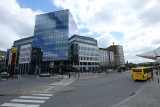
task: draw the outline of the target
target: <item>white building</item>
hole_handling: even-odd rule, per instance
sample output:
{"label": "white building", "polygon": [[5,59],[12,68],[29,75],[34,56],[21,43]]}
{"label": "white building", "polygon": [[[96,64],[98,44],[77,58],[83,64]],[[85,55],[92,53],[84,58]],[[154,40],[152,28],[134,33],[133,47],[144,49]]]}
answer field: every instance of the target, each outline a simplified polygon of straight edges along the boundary
{"label": "white building", "polygon": [[98,70],[99,68],[99,47],[97,45],[97,40],[93,39],[94,38],[87,37],[76,35],[72,36],[69,40],[70,48],[71,49],[70,52],[70,56],[72,63],[73,61],[73,66],[74,68],[78,68],[80,71],[93,70]]}
{"label": "white building", "polygon": [[99,48],[99,53],[100,65],[103,66],[107,66],[105,67],[110,66],[114,66],[114,52],[103,48]]}
{"label": "white building", "polygon": [[109,65],[110,61],[109,63],[109,54],[110,54],[108,50],[103,48],[99,48],[99,54],[100,64],[101,66],[105,66]]}

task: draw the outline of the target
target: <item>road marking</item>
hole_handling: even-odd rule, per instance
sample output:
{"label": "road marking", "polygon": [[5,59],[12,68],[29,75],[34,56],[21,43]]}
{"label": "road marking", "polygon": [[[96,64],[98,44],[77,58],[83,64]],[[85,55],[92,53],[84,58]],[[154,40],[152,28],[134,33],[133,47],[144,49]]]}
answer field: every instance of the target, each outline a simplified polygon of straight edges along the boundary
{"label": "road marking", "polygon": [[18,98],[23,98],[36,99],[49,99],[51,97],[43,97],[31,96],[21,96]]}
{"label": "road marking", "polygon": [[45,86],[50,88],[45,89],[44,92],[48,92],[50,90],[54,88],[54,86]]}
{"label": "road marking", "polygon": [[61,82],[58,82],[50,84],[51,85],[62,86],[66,86],[72,83],[74,81],[67,81],[69,82],[63,81],[59,81]]}
{"label": "road marking", "polygon": [[33,94],[31,95],[42,96],[49,96],[47,97],[52,96],[54,95],[52,94]]}
{"label": "road marking", "polygon": [[15,107],[39,107],[40,105],[35,104],[37,105],[33,104],[24,104],[12,103],[5,103],[1,105],[0,106]]}
{"label": "road marking", "polygon": [[134,80],[129,81],[132,82],[134,82]]}
{"label": "road marking", "polygon": [[10,101],[15,102],[22,102],[35,103],[44,103],[46,101],[42,100],[32,100],[20,99],[15,99]]}

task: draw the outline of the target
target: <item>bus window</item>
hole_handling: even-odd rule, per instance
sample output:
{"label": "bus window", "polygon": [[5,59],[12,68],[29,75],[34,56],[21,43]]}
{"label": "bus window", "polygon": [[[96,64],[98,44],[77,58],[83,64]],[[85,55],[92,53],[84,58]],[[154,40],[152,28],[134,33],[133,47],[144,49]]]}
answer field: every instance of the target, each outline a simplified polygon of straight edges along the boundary
{"label": "bus window", "polygon": [[145,73],[148,73],[148,69],[143,69],[145,75]]}
{"label": "bus window", "polygon": [[131,71],[136,72],[141,72],[143,70],[141,69],[134,69]]}

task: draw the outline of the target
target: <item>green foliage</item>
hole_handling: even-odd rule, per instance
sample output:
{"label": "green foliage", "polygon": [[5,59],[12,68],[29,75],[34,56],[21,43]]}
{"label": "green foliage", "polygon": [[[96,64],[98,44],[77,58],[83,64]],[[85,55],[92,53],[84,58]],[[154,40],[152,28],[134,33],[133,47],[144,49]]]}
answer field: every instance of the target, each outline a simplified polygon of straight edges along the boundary
{"label": "green foliage", "polygon": [[125,65],[126,68],[129,68],[129,65],[128,60]]}

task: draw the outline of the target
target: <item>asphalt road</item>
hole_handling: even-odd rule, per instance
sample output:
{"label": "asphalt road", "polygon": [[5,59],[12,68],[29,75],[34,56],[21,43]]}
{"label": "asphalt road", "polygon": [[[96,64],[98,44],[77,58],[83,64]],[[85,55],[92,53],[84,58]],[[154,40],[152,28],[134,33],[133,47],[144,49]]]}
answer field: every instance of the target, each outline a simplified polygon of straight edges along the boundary
{"label": "asphalt road", "polygon": [[20,79],[6,80],[0,81],[0,94],[8,93],[9,92],[18,90],[19,89],[17,88],[22,89],[30,87],[34,87],[40,85],[46,85],[53,82],[56,82],[57,80],[56,78],[48,77],[40,77],[36,75],[22,75]]}
{"label": "asphalt road", "polygon": [[[126,72],[128,73],[116,74],[109,75],[106,77],[105,75],[102,77],[91,79],[75,79],[77,80],[68,79],[55,83],[54,83],[56,80],[52,78],[42,78],[37,82],[37,78],[31,76],[29,80],[28,77],[24,78],[23,82],[25,85],[25,81],[28,85],[32,86],[37,84],[46,85],[52,87],[50,88],[52,89],[45,93],[32,94],[22,95],[8,95],[0,96],[0,106],[4,106],[27,107],[75,107],[111,107],[134,95],[145,83],[140,81],[135,81],[131,79],[131,73]],[[5,81],[8,83],[12,86],[11,84],[12,84],[13,81]],[[16,83],[17,85],[17,80],[15,80],[15,84],[13,84],[14,87]],[[26,87],[27,85],[22,86],[20,87]],[[61,91],[60,88],[64,88]],[[2,84],[1,82],[0,85]],[[66,85],[69,84],[71,85]]]}
{"label": "asphalt road", "polygon": [[75,90],[63,91],[57,93],[52,97],[40,106],[43,107],[49,107],[53,106],[58,107],[106,107],[115,105],[120,102],[129,97],[133,95],[142,87],[145,82],[131,80],[131,74],[129,73],[124,73],[122,74],[117,74],[111,75],[107,77],[97,78],[99,79],[82,80],[78,80],[76,81],[72,84],[66,87],[71,87]]}

